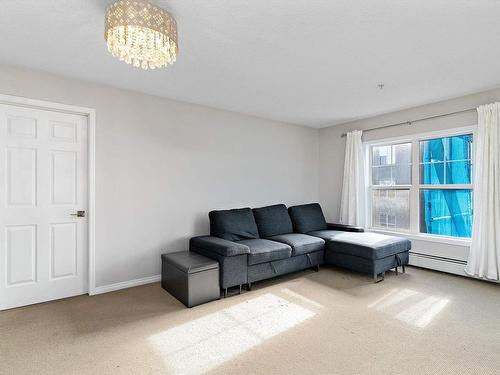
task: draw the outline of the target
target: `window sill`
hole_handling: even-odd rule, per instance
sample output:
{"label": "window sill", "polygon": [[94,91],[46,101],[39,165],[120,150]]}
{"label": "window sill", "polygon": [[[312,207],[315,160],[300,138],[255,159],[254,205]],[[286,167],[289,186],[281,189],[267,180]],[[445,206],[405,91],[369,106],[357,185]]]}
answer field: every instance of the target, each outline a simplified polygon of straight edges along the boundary
{"label": "window sill", "polygon": [[442,243],[452,245],[469,247],[471,244],[471,239],[467,238],[459,238],[443,236],[439,236],[423,234],[418,234],[406,232],[401,232],[385,230],[377,228],[368,228],[367,230],[371,232],[398,236],[403,237],[414,240],[425,241],[437,243]]}

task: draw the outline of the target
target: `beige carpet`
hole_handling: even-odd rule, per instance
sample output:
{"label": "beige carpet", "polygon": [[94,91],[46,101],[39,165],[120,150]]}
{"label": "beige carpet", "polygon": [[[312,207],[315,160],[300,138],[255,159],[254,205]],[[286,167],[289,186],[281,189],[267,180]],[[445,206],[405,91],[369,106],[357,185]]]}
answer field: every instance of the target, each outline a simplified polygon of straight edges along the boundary
{"label": "beige carpet", "polygon": [[373,284],[371,278],[337,269],[324,268],[318,273],[307,271],[270,281],[257,283],[252,291],[190,309],[185,308],[157,284],[153,284],[92,297],[84,296],[7,311],[0,312],[0,374],[164,374],[209,372],[216,374],[500,374],[500,286],[450,275],[409,267],[407,274],[397,277],[391,272],[383,283]]}

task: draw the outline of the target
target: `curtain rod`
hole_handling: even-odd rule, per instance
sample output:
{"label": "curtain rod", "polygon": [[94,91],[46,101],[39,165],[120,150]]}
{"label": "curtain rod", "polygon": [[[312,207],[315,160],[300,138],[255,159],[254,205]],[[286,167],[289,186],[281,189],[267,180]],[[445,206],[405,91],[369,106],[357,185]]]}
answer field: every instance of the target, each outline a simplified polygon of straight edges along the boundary
{"label": "curtain rod", "polygon": [[[470,108],[453,112],[451,112],[422,118],[414,119],[416,120],[402,122],[371,128],[369,128],[365,130],[363,130],[363,133],[380,129],[392,127],[404,125],[411,125],[414,123],[422,121],[428,120],[445,117],[458,114],[477,110],[477,108]],[[346,137],[348,133],[342,133],[341,137]]]}

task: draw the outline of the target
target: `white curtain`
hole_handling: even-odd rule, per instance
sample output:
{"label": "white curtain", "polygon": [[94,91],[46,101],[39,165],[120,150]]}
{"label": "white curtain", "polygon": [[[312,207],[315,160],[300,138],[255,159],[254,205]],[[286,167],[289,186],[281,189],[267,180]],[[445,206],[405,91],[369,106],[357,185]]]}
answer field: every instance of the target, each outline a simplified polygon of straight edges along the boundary
{"label": "white curtain", "polygon": [[345,155],[343,181],[341,203],[340,222],[344,224],[348,224],[360,226],[364,226],[365,214],[365,206],[364,167],[364,156],[362,140],[362,131],[352,131],[347,133]]}
{"label": "white curtain", "polygon": [[499,280],[500,259],[500,128],[500,103],[499,102],[478,107],[478,131],[474,141],[476,151],[474,169],[474,202],[472,239],[470,252],[466,270],[469,275],[494,280]]}

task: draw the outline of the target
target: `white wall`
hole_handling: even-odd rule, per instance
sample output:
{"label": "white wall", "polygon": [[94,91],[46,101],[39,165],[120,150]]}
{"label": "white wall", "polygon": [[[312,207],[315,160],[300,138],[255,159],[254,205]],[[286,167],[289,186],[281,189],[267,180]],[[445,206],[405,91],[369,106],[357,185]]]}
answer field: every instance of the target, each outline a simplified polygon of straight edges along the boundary
{"label": "white wall", "polygon": [[[388,124],[396,123],[476,107],[480,105],[500,100],[500,89],[485,92],[387,114],[330,127],[320,129],[320,167],[319,178],[320,200],[328,220],[337,221],[339,216],[345,145],[345,138],[341,137],[342,133],[353,129],[363,130]],[[411,126],[401,126],[367,132],[363,137],[364,141],[379,140],[387,138],[473,125],[477,124],[477,113],[473,111],[441,118],[416,123]],[[412,240],[413,252],[428,254],[438,252],[444,256],[461,261],[466,261],[469,251],[469,246],[448,244],[418,240]],[[463,265],[441,264],[433,260],[432,267],[463,274]]]}
{"label": "white wall", "polygon": [[102,286],[160,274],[160,253],[186,249],[190,236],[208,233],[208,211],[214,209],[267,205],[280,202],[290,205],[318,200],[318,130],[261,119],[69,79],[16,67],[0,66],[0,93],[94,108],[97,114],[96,149],[96,285]]}
{"label": "white wall", "polygon": [[[190,236],[208,233],[208,210],[215,209],[265,205],[281,202],[290,205],[320,200],[328,220],[338,221],[345,141],[340,134],[351,129],[362,129],[475,107],[482,104],[500,100],[500,89],[317,130],[257,118],[65,78],[22,68],[0,65],[0,93],[94,108],[97,112],[96,167],[96,285],[101,286],[157,275],[160,269],[159,253],[186,249]],[[476,124],[477,117],[474,112],[462,114],[400,127],[374,131],[364,134],[364,140],[372,140]],[[466,260],[469,249],[465,246],[413,240],[413,250],[422,253],[432,253],[435,248],[453,259]]]}

